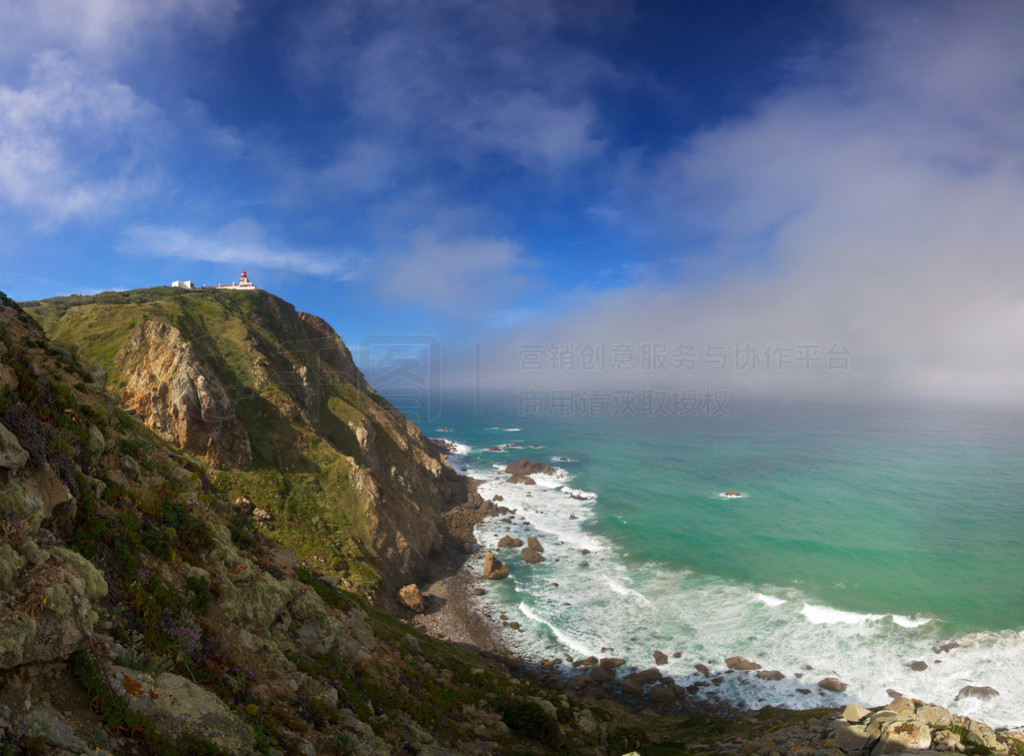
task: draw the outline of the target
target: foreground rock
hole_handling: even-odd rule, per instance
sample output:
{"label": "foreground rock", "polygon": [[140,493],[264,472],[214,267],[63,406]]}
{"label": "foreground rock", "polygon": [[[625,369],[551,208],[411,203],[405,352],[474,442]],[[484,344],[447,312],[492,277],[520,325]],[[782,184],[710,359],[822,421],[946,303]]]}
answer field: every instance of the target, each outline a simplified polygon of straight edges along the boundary
{"label": "foreground rock", "polygon": [[997,733],[986,725],[953,713],[942,707],[902,698],[894,700],[883,708],[867,709],[856,703],[848,704],[841,715],[811,720],[801,725],[779,729],[762,738],[739,742],[733,741],[715,750],[726,754],[799,753],[877,755],[885,754],[964,753],[1014,754],[1018,744],[1024,745],[1024,735],[1018,732]]}
{"label": "foreground rock", "polygon": [[400,589],[399,596],[401,603],[411,610],[417,613],[423,613],[427,610],[424,598],[419,588],[414,584],[410,584]]}
{"label": "foreground rock", "polygon": [[225,754],[252,754],[255,750],[255,740],[250,729],[232,714],[229,708],[216,696],[181,676],[168,673],[153,675],[119,666],[111,666],[106,675],[109,686],[133,711],[147,716],[154,722],[159,732],[173,741],[186,734],[212,744]]}

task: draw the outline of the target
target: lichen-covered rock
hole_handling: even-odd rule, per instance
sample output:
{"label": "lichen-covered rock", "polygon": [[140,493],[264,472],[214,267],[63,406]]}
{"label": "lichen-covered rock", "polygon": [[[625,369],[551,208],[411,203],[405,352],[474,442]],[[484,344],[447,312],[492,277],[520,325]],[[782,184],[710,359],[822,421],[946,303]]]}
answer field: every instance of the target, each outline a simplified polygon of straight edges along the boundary
{"label": "lichen-covered rock", "polygon": [[920,751],[928,749],[931,744],[931,731],[929,727],[918,722],[911,721],[905,722],[894,722],[886,724],[882,729],[879,739],[872,752],[872,756],[879,756],[883,754],[895,754],[907,751]]}
{"label": "lichen-covered rock", "polygon": [[250,754],[255,752],[255,740],[250,729],[233,715],[230,709],[217,697],[183,677],[168,673],[153,675],[115,665],[109,668],[105,674],[108,685],[133,710],[150,718],[158,731],[166,737],[176,740],[184,733],[207,742],[226,754]]}
{"label": "lichen-covered rock", "polygon": [[4,604],[0,609],[0,669],[6,669],[32,662],[45,662],[64,659],[76,650],[84,648],[98,618],[91,602],[106,595],[107,584],[99,570],[78,553],[63,548],[43,549],[30,539],[23,543],[20,553],[8,545],[0,545],[0,584],[9,585]]}
{"label": "lichen-covered rock", "polygon": [[20,469],[25,466],[29,458],[29,454],[20,444],[16,436],[0,422],[0,468],[16,470]]}

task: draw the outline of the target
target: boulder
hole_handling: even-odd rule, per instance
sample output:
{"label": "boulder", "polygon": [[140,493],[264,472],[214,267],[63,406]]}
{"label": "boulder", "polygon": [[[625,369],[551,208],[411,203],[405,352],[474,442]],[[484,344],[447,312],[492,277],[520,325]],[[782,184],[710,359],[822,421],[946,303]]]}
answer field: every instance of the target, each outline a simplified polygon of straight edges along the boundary
{"label": "boulder", "polygon": [[778,670],[762,670],[756,670],[756,676],[760,679],[768,681],[778,681],[784,679],[785,674]]}
{"label": "boulder", "polygon": [[609,669],[615,669],[621,666],[625,663],[625,659],[610,657],[600,659],[600,665]]}
{"label": "boulder", "polygon": [[140,671],[113,665],[105,674],[110,689],[125,702],[130,709],[146,716],[153,722],[160,733],[172,741],[186,733],[212,745],[222,754],[250,754],[256,751],[255,740],[249,728],[234,716],[226,704],[209,692],[183,677],[165,672],[156,677]]}
{"label": "boulder", "polygon": [[538,563],[544,561],[544,556],[535,550],[529,547],[521,549],[521,555],[524,562],[531,564]]}
{"label": "boulder", "polygon": [[883,710],[890,711],[909,717],[914,717],[916,712],[916,705],[913,700],[905,697],[895,699],[885,706]]}
{"label": "boulder", "polygon": [[671,703],[676,700],[676,693],[674,686],[662,683],[658,683],[651,688],[648,695],[651,702],[655,704],[662,704]]}
{"label": "boulder", "polygon": [[932,732],[932,746],[934,750],[945,752],[962,752],[965,750],[959,734],[946,730],[937,730]]}
{"label": "boulder", "polygon": [[483,570],[485,579],[498,580],[508,577],[509,573],[508,567],[498,560],[496,556],[491,551],[487,551],[485,555]]}
{"label": "boulder", "polygon": [[909,751],[918,751],[927,750],[931,744],[932,737],[930,728],[922,723],[914,721],[907,721],[903,722],[892,722],[883,726],[879,741],[872,752],[872,756],[883,754],[897,754]]}
{"label": "boulder", "polygon": [[915,718],[925,724],[935,727],[943,727],[953,725],[953,716],[949,710],[937,705],[925,705],[918,708],[915,714]]}
{"label": "boulder", "polygon": [[755,662],[750,661],[740,656],[734,656],[725,659],[726,666],[730,669],[744,671],[761,669],[761,665]]}
{"label": "boulder", "polygon": [[818,687],[829,691],[838,692],[842,692],[846,690],[848,685],[833,677],[828,677],[818,681]]}
{"label": "boulder", "polygon": [[908,667],[913,671],[918,671],[918,672],[926,670],[928,668],[928,664],[926,662],[919,660],[909,662]]}
{"label": "boulder", "polygon": [[616,675],[614,669],[609,669],[600,665],[592,667],[590,674],[591,679],[599,683],[608,682],[615,679]]}
{"label": "boulder", "polygon": [[958,701],[965,698],[976,698],[982,700],[988,700],[1000,694],[997,690],[988,686],[976,686],[968,685],[961,688],[954,700]]}
{"label": "boulder", "polygon": [[25,466],[29,458],[29,454],[20,444],[16,436],[0,422],[0,468],[12,469],[18,470]]}
{"label": "boulder", "polygon": [[653,656],[656,665],[664,665],[668,663],[668,656],[663,652],[659,650],[655,650]]}
{"label": "boulder", "polygon": [[932,649],[934,654],[947,653],[961,645],[955,641],[950,641],[943,643],[933,645]]}
{"label": "boulder", "polygon": [[523,476],[527,476],[535,474],[555,474],[555,469],[546,464],[541,462],[532,462],[524,458],[508,464],[505,469],[506,473],[514,477]]}
{"label": "boulder", "polygon": [[705,677],[710,676],[711,672],[709,668],[705,664],[699,663],[694,665],[695,670]]}
{"label": "boulder", "polygon": [[659,669],[653,667],[639,673],[642,680],[646,683],[655,683],[660,681],[663,677]]}
{"label": "boulder", "polygon": [[411,610],[418,613],[423,613],[427,610],[424,598],[419,588],[414,584],[410,584],[401,588],[398,595],[401,603]]}
{"label": "boulder", "polygon": [[500,548],[518,548],[523,546],[523,541],[518,538],[507,535],[498,540],[497,547]]}
{"label": "boulder", "polygon": [[538,539],[535,537],[531,536],[527,538],[527,546],[531,549],[539,553],[543,553],[544,550]]}
{"label": "boulder", "polygon": [[847,722],[853,724],[859,723],[871,714],[870,710],[855,702],[850,702],[845,708],[842,714],[843,719]]}
{"label": "boulder", "polygon": [[630,673],[623,679],[622,686],[622,693],[630,695],[637,695],[642,692],[645,684],[643,679],[639,673]]}
{"label": "boulder", "polygon": [[869,747],[875,739],[868,734],[865,727],[857,724],[844,724],[839,726],[835,736],[838,745],[841,750],[846,753],[855,752]]}
{"label": "boulder", "polygon": [[1007,747],[999,739],[994,730],[986,724],[965,718],[961,718],[960,723],[966,731],[962,737],[967,745],[980,746],[990,751],[1007,752]]}

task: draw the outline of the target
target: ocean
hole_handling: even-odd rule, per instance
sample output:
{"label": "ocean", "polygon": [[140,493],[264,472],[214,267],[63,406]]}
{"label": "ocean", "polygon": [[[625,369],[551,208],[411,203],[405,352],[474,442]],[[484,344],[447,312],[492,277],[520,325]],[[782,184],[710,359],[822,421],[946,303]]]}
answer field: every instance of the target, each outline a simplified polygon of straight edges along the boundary
{"label": "ocean", "polygon": [[[513,513],[511,524],[498,517],[477,527],[481,550],[469,566],[480,574],[483,550],[490,547],[512,570],[505,581],[487,581],[479,608],[519,623],[522,632],[506,631],[508,646],[529,660],[617,656],[641,670],[653,666],[655,649],[670,656],[662,671],[684,687],[705,679],[693,667],[705,663],[721,682],[701,688],[700,697],[742,708],[838,706],[853,700],[870,706],[887,703],[892,689],[997,726],[1024,726],[1024,414],[943,407],[841,406],[771,403],[732,404],[715,412],[621,414],[540,411],[516,397],[486,396],[482,402],[448,395],[433,418],[419,420],[426,435],[458,445],[451,462],[480,481],[483,497],[500,496]],[[537,536],[544,548],[544,563],[525,565],[516,549],[495,549],[502,535]],[[521,457],[550,464],[555,473],[534,475],[536,485],[508,484],[503,467]],[[747,673],[725,674],[724,658],[738,654],[786,676],[769,682]],[[966,685],[993,687],[1000,695],[985,699],[956,696]],[[849,686],[844,693],[825,692],[816,685],[823,677],[837,677]]]}

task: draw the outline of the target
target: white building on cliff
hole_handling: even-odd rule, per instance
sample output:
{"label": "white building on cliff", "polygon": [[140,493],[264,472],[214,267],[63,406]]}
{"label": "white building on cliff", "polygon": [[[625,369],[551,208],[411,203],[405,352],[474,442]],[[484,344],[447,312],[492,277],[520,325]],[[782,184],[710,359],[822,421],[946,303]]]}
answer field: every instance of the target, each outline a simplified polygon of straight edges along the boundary
{"label": "white building on cliff", "polygon": [[224,285],[218,285],[210,288],[229,290],[255,291],[258,288],[248,279],[246,271],[243,269],[241,273],[240,280],[236,283]]}

